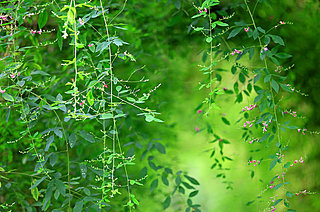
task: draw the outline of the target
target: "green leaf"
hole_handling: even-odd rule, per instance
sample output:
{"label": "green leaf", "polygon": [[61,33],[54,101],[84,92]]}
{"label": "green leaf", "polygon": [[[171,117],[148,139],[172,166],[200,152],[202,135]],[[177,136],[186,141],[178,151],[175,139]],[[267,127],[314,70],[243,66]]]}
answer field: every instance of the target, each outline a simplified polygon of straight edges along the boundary
{"label": "green leaf", "polygon": [[286,128],[291,129],[298,129],[300,127],[294,126],[285,126]]}
{"label": "green leaf", "polygon": [[274,206],[275,206],[283,200],[284,199],[279,199],[275,201],[273,205]]}
{"label": "green leaf", "polygon": [[255,29],[253,32],[253,39],[255,40],[259,37],[259,33],[258,29]]}
{"label": "green leaf", "polygon": [[4,93],[3,92],[2,96],[5,100],[9,101],[14,102],[14,99],[10,94]]}
{"label": "green leaf", "polygon": [[272,39],[274,43],[279,44],[283,46],[285,45],[283,40],[280,36],[274,35],[269,35]]}
{"label": "green leaf", "polygon": [[280,85],[282,89],[291,93],[293,92],[290,88],[290,87],[284,84],[280,83]]}
{"label": "green leaf", "polygon": [[131,102],[136,102],[136,100],[135,99],[131,97],[127,97],[127,100]]}
{"label": "green leaf", "polygon": [[237,70],[238,69],[234,66],[232,66],[231,70],[232,74],[235,74]]}
{"label": "green leaf", "polygon": [[87,132],[83,130],[80,130],[79,132],[80,134],[83,138],[91,143],[95,143],[95,141],[94,136],[93,136]]}
{"label": "green leaf", "polygon": [[165,148],[161,143],[155,142],[154,145],[155,147],[160,153],[165,154],[166,153]]}
{"label": "green leaf", "polygon": [[82,212],[83,204],[83,200],[77,202],[76,203],[73,209],[73,212]]}
{"label": "green leaf", "polygon": [[276,81],[272,79],[271,84],[272,88],[276,91],[277,94],[279,91],[279,85]]}
{"label": "green leaf", "polygon": [[263,142],[263,141],[267,140],[270,135],[270,133],[268,133],[264,135],[259,141],[259,142]]}
{"label": "green leaf", "polygon": [[164,185],[168,186],[169,184],[169,182],[166,176],[164,175],[166,174],[162,174],[161,178]]}
{"label": "green leaf", "polygon": [[104,42],[97,44],[97,46],[95,50],[95,52],[99,52],[100,53],[99,56],[111,43],[111,41],[106,42],[105,40]]}
{"label": "green leaf", "polygon": [[113,118],[113,114],[111,113],[105,113],[101,115],[100,119],[112,119]]}
{"label": "green leaf", "polygon": [[54,135],[52,135],[45,141],[47,141],[46,144],[45,151],[48,151],[51,144],[54,140]]}
{"label": "green leaf", "polygon": [[269,82],[271,79],[271,75],[269,74],[267,75],[266,75],[264,79],[264,83]]}
{"label": "green leaf", "polygon": [[49,202],[52,196],[53,188],[53,181],[51,181],[48,185],[47,189],[45,193],[44,204],[43,202],[42,210],[45,210],[46,209],[47,205]]}
{"label": "green leaf", "polygon": [[38,201],[39,195],[39,191],[37,187],[36,187],[32,189],[31,188],[31,193],[33,197],[36,201]]}
{"label": "green leaf", "polygon": [[211,37],[207,37],[206,40],[207,43],[209,43],[214,39]]}
{"label": "green leaf", "polygon": [[75,133],[72,133],[69,137],[69,144],[71,148],[73,148],[77,140],[77,137]]}
{"label": "green leaf", "polygon": [[199,191],[197,190],[195,191],[194,191],[189,194],[189,198],[193,197],[197,195]]}
{"label": "green leaf", "polygon": [[245,81],[245,77],[243,73],[241,72],[239,75],[239,79],[241,83],[244,83]]}
{"label": "green leaf", "polygon": [[233,29],[230,33],[227,39],[229,39],[236,36],[238,34],[239,34],[242,29],[243,28],[235,28],[237,29]]}
{"label": "green leaf", "polygon": [[90,106],[92,106],[94,103],[94,99],[92,91],[90,90],[87,94],[86,98],[87,96],[87,100]]}
{"label": "green leaf", "polygon": [[157,188],[158,184],[158,179],[154,179],[156,180],[153,180],[150,187],[151,191],[149,192],[152,192]]}
{"label": "green leaf", "polygon": [[60,50],[61,52],[62,49],[63,41],[60,29],[57,33],[57,43]]}
{"label": "green leaf", "polygon": [[46,24],[48,19],[48,15],[49,15],[47,11],[45,9],[44,11],[40,13],[39,17],[38,22],[39,29],[43,28]]}
{"label": "green leaf", "polygon": [[34,189],[36,187],[48,177],[46,176],[43,177],[35,182],[29,189]]}
{"label": "green leaf", "polygon": [[52,167],[56,164],[57,160],[57,155],[58,154],[54,153],[50,156],[50,164]]}
{"label": "green leaf", "polygon": [[61,194],[64,196],[66,195],[66,190],[65,186],[63,182],[59,180],[56,180],[56,185],[57,189],[60,193]]}
{"label": "green leaf", "polygon": [[266,45],[268,45],[269,44],[271,40],[269,36],[266,35],[264,39],[265,46]]}
{"label": "green leaf", "polygon": [[242,103],[241,102],[243,101],[243,97],[242,93],[239,93],[237,96],[236,102]]}
{"label": "green leaf", "polygon": [[192,184],[196,185],[200,185],[200,183],[194,178],[187,175],[184,175]]}
{"label": "green leaf", "polygon": [[292,55],[285,53],[279,53],[275,54],[275,56],[282,59],[286,59],[292,57]]}
{"label": "green leaf", "polygon": [[230,122],[224,117],[222,117],[222,121],[227,125],[230,125]]}
{"label": "green leaf", "polygon": [[67,22],[71,24],[72,25],[74,25],[75,21],[74,14],[72,10],[70,8],[67,14]]}
{"label": "green leaf", "polygon": [[214,24],[216,24],[220,26],[225,27],[230,26],[226,23],[224,23],[220,21],[215,21]]}
{"label": "green leaf", "polygon": [[88,188],[84,188],[83,190],[86,195],[89,196],[91,195],[91,193],[89,189]]}
{"label": "green leaf", "polygon": [[291,164],[292,163],[288,162],[284,165],[284,168],[289,168]]}
{"label": "green leaf", "polygon": [[293,195],[293,193],[287,191],[286,193],[286,197],[287,195],[290,199]]}
{"label": "green leaf", "polygon": [[283,184],[281,183],[277,185],[273,188],[276,190],[280,188]]}
{"label": "green leaf", "polygon": [[137,199],[136,200],[135,195],[132,194],[130,195],[132,200],[134,203],[134,204],[139,205],[139,203]]}
{"label": "green leaf", "polygon": [[272,170],[276,164],[277,164],[278,160],[277,158],[273,158],[275,159],[271,162],[269,170]]}
{"label": "green leaf", "polygon": [[163,209],[165,209],[169,207],[171,202],[171,198],[172,197],[168,196],[163,203]]}

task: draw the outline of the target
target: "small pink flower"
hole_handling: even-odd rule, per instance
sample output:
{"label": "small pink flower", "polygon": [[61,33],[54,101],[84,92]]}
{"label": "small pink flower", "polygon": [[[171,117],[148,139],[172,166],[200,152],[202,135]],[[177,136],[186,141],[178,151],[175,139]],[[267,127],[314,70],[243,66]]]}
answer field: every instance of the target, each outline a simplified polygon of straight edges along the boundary
{"label": "small pink flower", "polygon": [[1,94],[5,93],[5,90],[0,89],[0,93],[3,93]]}
{"label": "small pink flower", "polygon": [[198,127],[199,126],[196,126],[195,129],[198,133],[200,130]]}
{"label": "small pink flower", "polygon": [[103,84],[103,86],[106,88],[108,88],[107,83],[106,85],[104,81]]}
{"label": "small pink flower", "polygon": [[281,21],[280,20],[280,24],[285,24],[285,22]]}
{"label": "small pink flower", "polygon": [[42,33],[42,29],[40,29],[37,33],[41,35]]}
{"label": "small pink flower", "polygon": [[198,110],[197,113],[202,113],[202,110]]}
{"label": "small pink flower", "polygon": [[204,8],[204,12],[207,13],[207,8]]}
{"label": "small pink flower", "polygon": [[266,47],[265,46],[264,51],[268,51],[268,48]]}
{"label": "small pink flower", "polygon": [[79,104],[81,107],[85,102],[85,100],[84,100],[80,103]]}
{"label": "small pink flower", "polygon": [[199,14],[200,14],[204,11],[199,10]]}
{"label": "small pink flower", "polygon": [[15,78],[15,75],[13,74],[10,75],[11,78]]}
{"label": "small pink flower", "polygon": [[298,132],[302,131],[300,130],[302,129],[298,129]]}
{"label": "small pink flower", "polygon": [[31,29],[30,33],[33,35],[34,34],[36,34],[36,31],[35,31]]}
{"label": "small pink flower", "polygon": [[243,31],[248,32],[250,28],[248,27],[243,29],[245,30]]}
{"label": "small pink flower", "polygon": [[95,44],[88,44],[88,47],[91,47]]}
{"label": "small pink flower", "polygon": [[84,22],[80,17],[79,20],[80,25],[84,25]]}

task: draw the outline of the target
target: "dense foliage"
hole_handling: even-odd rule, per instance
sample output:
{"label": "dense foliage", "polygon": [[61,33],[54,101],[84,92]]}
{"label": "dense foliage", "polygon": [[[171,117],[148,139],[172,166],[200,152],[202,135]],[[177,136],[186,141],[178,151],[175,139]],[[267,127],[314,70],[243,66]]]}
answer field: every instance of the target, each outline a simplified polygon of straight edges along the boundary
{"label": "dense foliage", "polygon": [[317,191],[319,186],[317,174],[319,150],[316,145],[317,129],[319,123],[317,89],[319,79],[317,70],[317,30],[320,6],[317,2],[251,0],[227,1],[212,0],[198,1],[149,1],[55,0],[51,1],[13,0],[0,2],[0,68],[1,115],[0,142],[0,209],[6,211],[239,211],[316,211],[320,209]]}

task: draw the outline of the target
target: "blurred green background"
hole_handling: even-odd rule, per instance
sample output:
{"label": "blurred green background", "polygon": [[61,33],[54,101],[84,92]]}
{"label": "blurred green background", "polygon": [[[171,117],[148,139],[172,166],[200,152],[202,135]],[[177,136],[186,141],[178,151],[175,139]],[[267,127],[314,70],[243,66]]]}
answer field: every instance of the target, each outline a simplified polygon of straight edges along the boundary
{"label": "blurred green background", "polygon": [[[226,152],[235,160],[227,163],[231,169],[228,175],[233,184],[233,190],[226,190],[224,184],[216,176],[218,172],[210,169],[211,164],[209,149],[213,149],[213,144],[208,143],[213,139],[204,132],[196,133],[194,129],[196,124],[205,129],[194,110],[200,104],[206,94],[198,90],[196,85],[204,79],[197,66],[202,63],[203,49],[207,48],[204,37],[199,33],[188,33],[188,27],[192,21],[189,17],[195,14],[194,8],[190,8],[190,1],[171,1],[171,4],[162,2],[149,2],[137,1],[131,9],[138,11],[133,25],[148,34],[140,40],[146,57],[140,57],[145,65],[157,74],[151,78],[163,84],[157,92],[159,108],[170,132],[173,136],[167,137],[167,131],[160,134],[170,151],[167,158],[167,163],[176,163],[177,167],[187,171],[201,182],[200,192],[196,199],[202,206],[202,211],[265,211],[268,196],[272,196],[271,192],[263,193],[266,184],[275,174],[269,172],[269,161],[258,169],[255,167],[255,176],[251,179],[250,174],[253,169],[246,164],[251,153],[248,145],[242,141],[240,127],[236,122],[239,118],[242,106],[252,104],[253,98],[246,98],[243,104],[233,104],[235,96],[222,98],[222,110],[210,115],[207,120],[213,126],[213,130],[226,136],[233,143],[227,146]],[[295,65],[293,69],[288,72],[289,79],[293,82],[295,89],[309,95],[305,96],[295,93],[283,97],[283,104],[288,108],[295,110],[300,114],[296,125],[305,127],[311,131],[319,130],[320,118],[317,110],[320,106],[319,98],[320,74],[318,70],[319,62],[318,58],[319,52],[320,6],[318,1],[306,0],[270,0],[265,3],[259,4],[255,13],[255,18],[258,25],[267,28],[279,22],[280,20],[294,23],[279,30],[286,43],[286,51],[294,56],[286,65]],[[295,132],[290,132],[282,135],[282,139],[292,147],[288,152],[287,157],[292,160],[301,156],[305,159],[305,164],[298,168],[292,168],[287,174],[287,180],[291,182],[286,188],[296,191],[305,190],[319,192],[319,154],[318,135],[301,136]],[[299,211],[320,211],[319,193],[293,199],[290,203],[291,207]],[[235,9],[236,13],[232,21],[248,20],[248,16],[242,8],[237,7],[243,1],[221,1],[220,10],[225,11],[230,15]],[[219,68],[227,70],[222,76],[226,78],[224,84],[227,88],[232,89],[234,79],[230,77],[231,65],[226,63]],[[232,121],[231,127],[226,127],[220,119],[222,112]],[[140,211],[152,211],[154,205],[148,207],[149,202],[145,202]],[[241,37],[233,43],[229,43],[230,46],[240,45]],[[264,193],[263,201],[257,201],[256,197]],[[256,200],[256,204],[246,205],[250,200]],[[172,205],[171,211],[181,211]],[[142,11],[148,11],[146,16]],[[254,5],[252,0],[250,7]]]}

